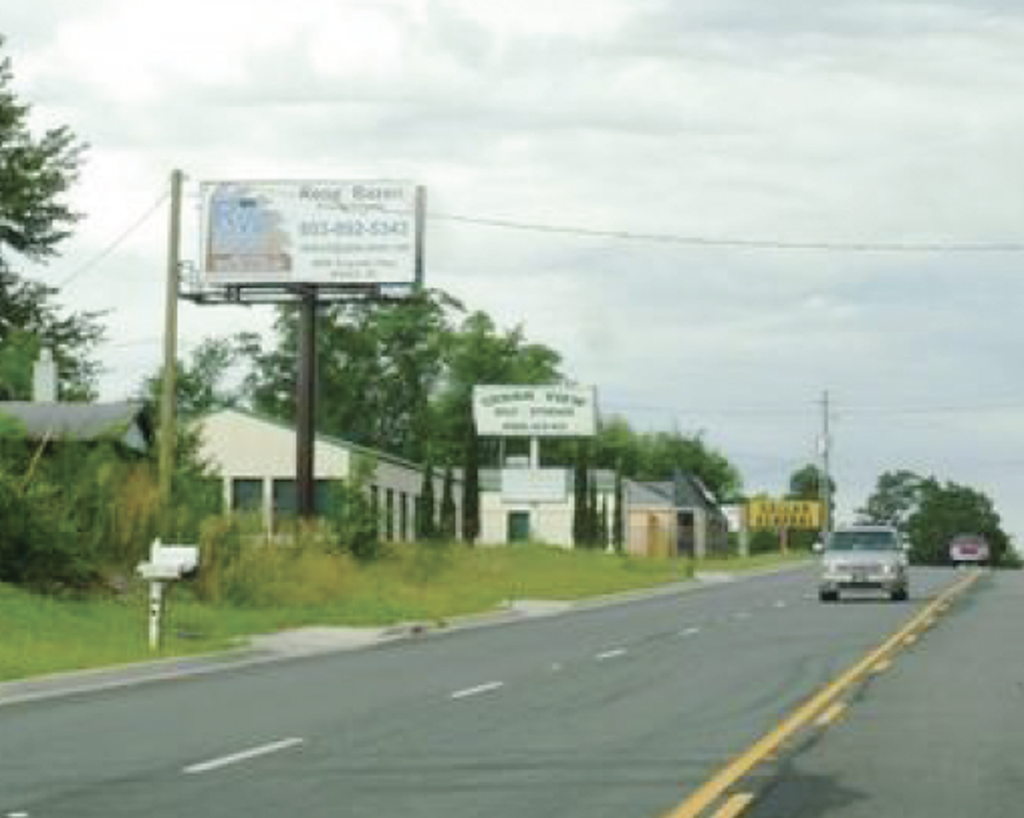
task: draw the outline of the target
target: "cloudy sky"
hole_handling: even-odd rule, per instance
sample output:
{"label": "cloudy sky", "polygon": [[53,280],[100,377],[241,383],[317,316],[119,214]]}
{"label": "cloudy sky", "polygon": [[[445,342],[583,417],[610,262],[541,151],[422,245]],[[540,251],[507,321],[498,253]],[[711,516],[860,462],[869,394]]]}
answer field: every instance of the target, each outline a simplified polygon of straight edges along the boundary
{"label": "cloudy sky", "polygon": [[[192,226],[197,182],[225,178],[410,178],[428,187],[427,281],[562,352],[571,376],[598,385],[603,409],[627,415],[639,428],[698,431],[740,465],[748,490],[782,491],[792,471],[814,456],[825,389],[834,408],[834,473],[843,512],[861,504],[881,471],[903,467],[978,487],[992,496],[1009,530],[1024,541],[1024,138],[1024,8],[1010,0],[778,0],[399,0],[271,2],[267,0],[35,0],[6,8],[3,32],[21,98],[33,103],[36,127],[66,123],[92,147],[74,202],[88,216],[59,259],[31,274],[59,286],[68,308],[109,311],[103,397],[122,398],[159,364],[167,213],[160,201],[175,166],[188,174],[186,221]],[[184,350],[209,335],[270,326],[268,308],[183,306],[179,323]],[[597,231],[599,235],[489,226],[450,216]]]}

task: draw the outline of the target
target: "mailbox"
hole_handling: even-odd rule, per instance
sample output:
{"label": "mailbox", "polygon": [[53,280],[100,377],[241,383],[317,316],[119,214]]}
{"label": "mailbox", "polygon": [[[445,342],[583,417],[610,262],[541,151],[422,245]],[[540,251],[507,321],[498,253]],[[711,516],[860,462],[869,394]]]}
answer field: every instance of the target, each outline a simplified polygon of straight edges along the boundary
{"label": "mailbox", "polygon": [[149,562],[140,563],[137,567],[138,574],[150,582],[149,636],[150,647],[155,650],[159,645],[163,587],[165,582],[179,580],[188,575],[194,574],[198,567],[199,551],[197,546],[174,544],[165,546],[158,537],[151,545]]}

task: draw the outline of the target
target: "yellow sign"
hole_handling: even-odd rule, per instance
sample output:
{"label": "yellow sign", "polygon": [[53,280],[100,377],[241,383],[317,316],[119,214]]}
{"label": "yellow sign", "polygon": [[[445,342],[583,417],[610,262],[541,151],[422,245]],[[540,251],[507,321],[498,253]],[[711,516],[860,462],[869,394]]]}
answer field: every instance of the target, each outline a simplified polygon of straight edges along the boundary
{"label": "yellow sign", "polygon": [[747,526],[751,529],[773,528],[778,529],[818,529],[821,525],[821,505],[819,501],[756,499],[750,501],[747,506]]}

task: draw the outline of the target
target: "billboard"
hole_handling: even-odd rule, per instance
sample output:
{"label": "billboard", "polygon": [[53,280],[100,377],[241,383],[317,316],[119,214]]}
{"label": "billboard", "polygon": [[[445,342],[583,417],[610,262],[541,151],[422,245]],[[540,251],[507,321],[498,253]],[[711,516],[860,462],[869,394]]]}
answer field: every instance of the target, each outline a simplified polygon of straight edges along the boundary
{"label": "billboard", "polygon": [[201,183],[200,277],[205,286],[269,284],[412,285],[418,280],[418,247],[422,202],[421,189],[409,181],[367,181],[221,181]]}
{"label": "billboard", "polygon": [[820,528],[822,522],[820,501],[756,499],[749,502],[747,508],[747,524],[750,529],[771,528],[814,529]]}
{"label": "billboard", "polygon": [[473,415],[479,435],[507,437],[583,437],[596,435],[596,390],[590,386],[557,385],[543,386],[513,385],[477,385],[473,391]]}

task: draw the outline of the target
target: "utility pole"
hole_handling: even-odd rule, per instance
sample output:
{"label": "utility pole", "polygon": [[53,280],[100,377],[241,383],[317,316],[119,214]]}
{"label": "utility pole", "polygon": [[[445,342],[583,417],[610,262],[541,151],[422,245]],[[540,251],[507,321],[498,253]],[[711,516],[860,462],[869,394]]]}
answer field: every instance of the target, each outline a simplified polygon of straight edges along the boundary
{"label": "utility pole", "polygon": [[315,515],[315,419],[317,360],[316,347],[316,327],[317,289],[313,285],[302,289],[300,297],[300,312],[297,387],[297,427],[296,476],[298,515],[304,521],[311,521]]}
{"label": "utility pole", "polygon": [[830,460],[830,402],[829,393],[827,389],[823,392],[822,405],[823,412],[822,421],[822,435],[820,443],[820,452],[822,460],[821,473],[819,483],[819,493],[822,506],[821,519],[821,534],[823,543],[832,528],[831,509],[832,498],[831,493]]}
{"label": "utility pole", "polygon": [[176,169],[171,172],[170,185],[170,205],[166,278],[163,376],[161,402],[159,462],[159,492],[162,534],[169,539],[174,532],[167,530],[171,525],[172,480],[176,457],[176,423],[177,309],[179,283],[181,194],[184,174]]}

